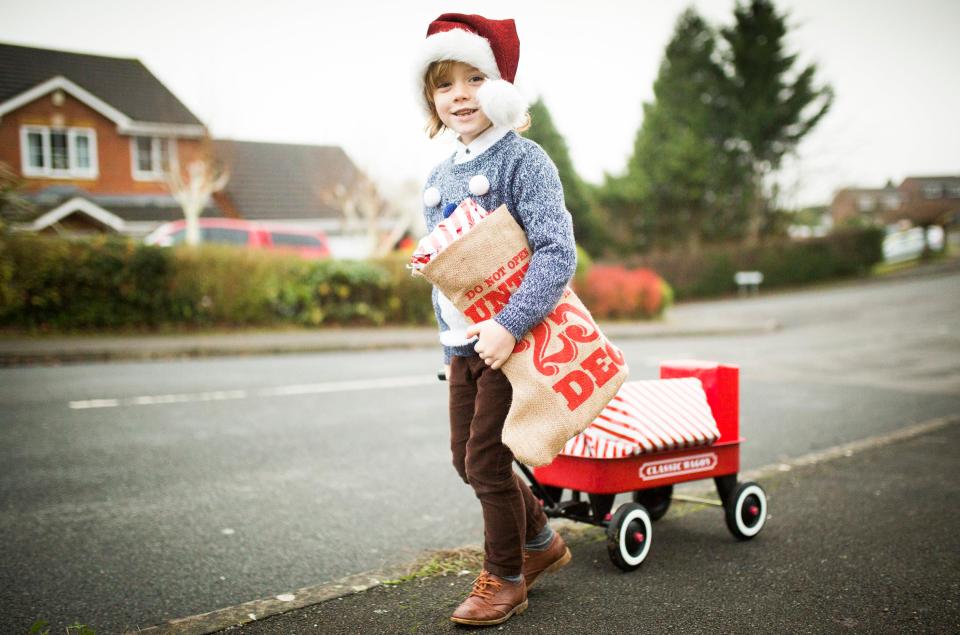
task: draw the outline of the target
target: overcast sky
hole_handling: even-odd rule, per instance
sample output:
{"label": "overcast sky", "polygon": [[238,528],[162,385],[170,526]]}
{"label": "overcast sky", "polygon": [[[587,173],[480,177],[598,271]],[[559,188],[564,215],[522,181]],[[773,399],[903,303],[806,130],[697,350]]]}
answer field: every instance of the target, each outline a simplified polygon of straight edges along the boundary
{"label": "overcast sky", "polygon": [[[623,169],[641,119],[641,102],[652,99],[652,85],[676,19],[691,4],[714,25],[730,24],[734,0],[622,0],[438,2],[275,0],[166,0],[150,3],[121,0],[0,0],[0,41],[83,52],[140,58],[219,138],[340,145],[363,168],[380,181],[424,180],[431,166],[451,151],[451,139],[426,140],[411,64],[429,22],[442,12],[480,13],[493,18],[516,19],[522,48],[517,84],[528,97],[543,96],[582,176],[594,182]],[[785,170],[785,184],[793,205],[827,203],[835,189],[848,185],[877,186],[911,175],[960,174],[960,36],[960,3],[955,0],[780,0],[776,5],[790,13],[789,45],[803,63],[817,62],[821,78],[836,90],[835,108],[801,147],[799,159]]]}

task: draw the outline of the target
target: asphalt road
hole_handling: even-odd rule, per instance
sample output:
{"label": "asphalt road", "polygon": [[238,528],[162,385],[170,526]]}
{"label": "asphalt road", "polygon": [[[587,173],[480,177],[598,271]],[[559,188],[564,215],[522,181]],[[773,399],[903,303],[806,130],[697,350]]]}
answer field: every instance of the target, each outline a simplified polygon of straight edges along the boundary
{"label": "asphalt road", "polygon": [[[482,530],[476,501],[448,464],[444,385],[431,379],[440,359],[436,351],[390,351],[0,369],[0,460],[4,474],[0,488],[1,631],[22,633],[36,617],[59,627],[79,619],[103,633],[136,628],[244,602],[409,560],[422,550],[480,542]],[[956,318],[960,304],[960,274],[713,303],[717,316],[737,312],[780,320],[783,330],[759,336],[633,340],[622,342],[634,379],[654,378],[661,359],[697,357],[741,364],[743,468],[754,467],[960,411],[960,342]]]}

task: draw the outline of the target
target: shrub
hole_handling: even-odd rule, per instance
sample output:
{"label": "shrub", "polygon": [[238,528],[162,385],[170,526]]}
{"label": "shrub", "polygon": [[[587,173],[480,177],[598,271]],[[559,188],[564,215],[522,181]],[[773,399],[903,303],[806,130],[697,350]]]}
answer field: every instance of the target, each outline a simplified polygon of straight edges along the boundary
{"label": "shrub", "polygon": [[387,321],[396,324],[432,324],[435,318],[431,298],[431,285],[421,277],[414,277],[406,266],[410,259],[411,252],[399,252],[374,262],[387,274],[389,280],[388,293],[386,300]]}
{"label": "shrub", "polygon": [[164,282],[168,274],[169,258],[157,248],[134,244],[121,239],[101,237],[83,241],[72,241],[33,235],[18,235],[0,240],[0,286],[0,319],[3,323],[36,328],[112,328],[122,326],[134,321],[150,325],[162,312],[162,297],[156,293],[156,284]]}
{"label": "shrub", "polygon": [[643,268],[630,270],[621,265],[595,265],[577,280],[577,293],[596,319],[647,319],[658,316],[664,311],[672,300],[672,291],[663,279],[650,269]]}
{"label": "shrub", "polygon": [[279,321],[277,312],[280,296],[291,291],[287,287],[295,287],[305,274],[295,256],[268,253],[220,245],[205,245],[197,247],[184,247],[171,249],[172,269],[165,288],[159,289],[169,300],[168,320],[172,323],[196,326],[225,325],[264,325]]}
{"label": "shrub", "polygon": [[345,261],[308,261],[289,255],[217,245],[171,248],[150,247],[116,237],[75,240],[20,234],[0,237],[0,325],[39,330],[79,330],[133,328],[235,326],[353,324],[428,323],[433,319],[429,284],[411,278],[399,257],[377,262]]}
{"label": "shrub", "polygon": [[883,229],[873,227],[838,231],[828,236],[795,241],[782,241],[766,244],[750,249],[735,245],[709,247],[697,254],[677,253],[634,259],[633,263],[651,268],[660,273],[670,284],[680,299],[715,296],[736,292],[734,276],[737,271],[750,270],[762,271],[764,277],[763,288],[770,288],[811,283],[830,279],[869,274],[874,265],[882,260]]}

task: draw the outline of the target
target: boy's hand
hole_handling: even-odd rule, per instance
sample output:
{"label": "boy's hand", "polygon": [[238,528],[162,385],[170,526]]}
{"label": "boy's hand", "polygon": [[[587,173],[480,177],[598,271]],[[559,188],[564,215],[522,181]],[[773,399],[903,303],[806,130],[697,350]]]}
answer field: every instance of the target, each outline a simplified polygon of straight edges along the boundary
{"label": "boy's hand", "polygon": [[496,370],[503,366],[513,352],[516,342],[512,334],[494,320],[486,320],[469,327],[466,333],[467,337],[480,336],[474,349],[491,369]]}

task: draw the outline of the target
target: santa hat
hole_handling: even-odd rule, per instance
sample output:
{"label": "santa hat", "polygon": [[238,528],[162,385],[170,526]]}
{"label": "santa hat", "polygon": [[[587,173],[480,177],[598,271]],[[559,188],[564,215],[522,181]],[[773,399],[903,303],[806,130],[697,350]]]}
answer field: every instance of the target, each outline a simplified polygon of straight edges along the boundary
{"label": "santa hat", "polygon": [[[440,16],[429,24],[426,39],[421,47],[418,83],[422,85],[427,70],[432,62],[447,60],[464,62],[480,70],[487,78],[476,95],[481,109],[494,125],[515,128],[523,124],[527,114],[527,102],[514,85],[519,58],[519,41],[513,19],[491,20],[478,15],[448,13]],[[424,101],[424,108],[430,113],[430,105]]]}

